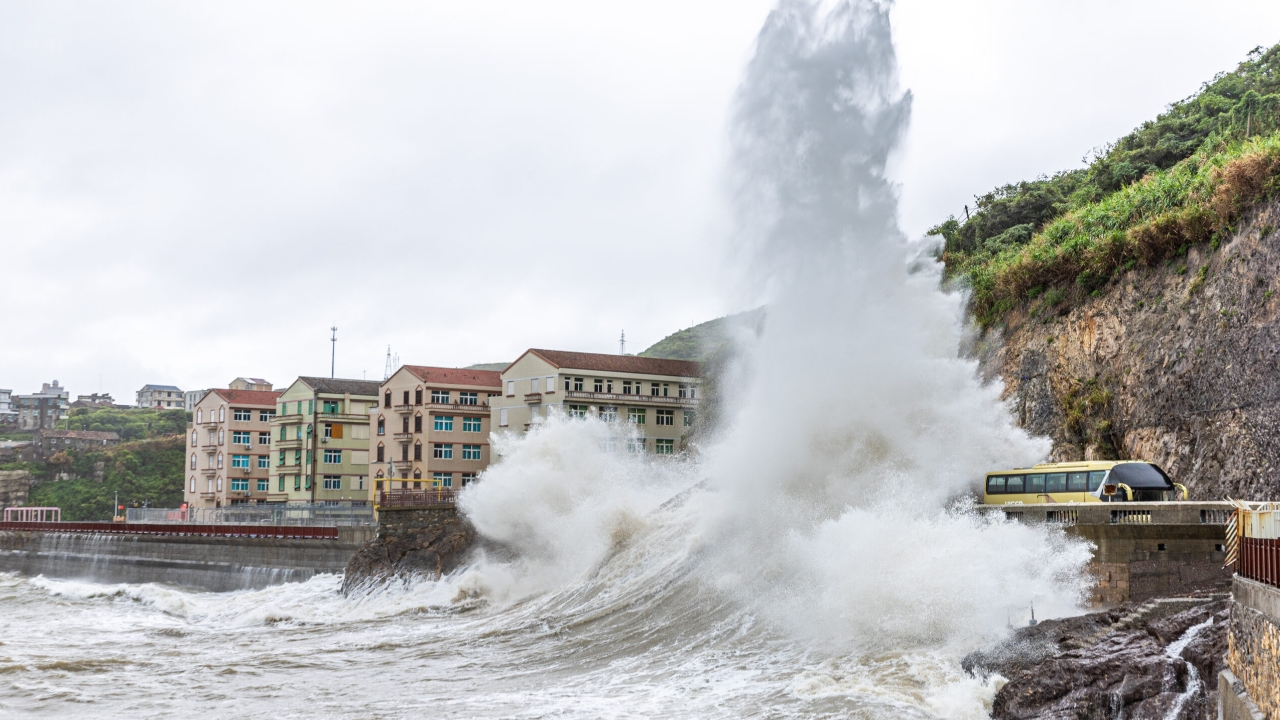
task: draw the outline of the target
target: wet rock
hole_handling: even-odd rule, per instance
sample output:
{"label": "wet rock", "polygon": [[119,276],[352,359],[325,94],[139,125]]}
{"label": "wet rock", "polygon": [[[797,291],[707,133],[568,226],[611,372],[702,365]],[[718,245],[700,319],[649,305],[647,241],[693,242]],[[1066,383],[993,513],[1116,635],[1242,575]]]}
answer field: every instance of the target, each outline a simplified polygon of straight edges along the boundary
{"label": "wet rock", "polygon": [[394,580],[406,580],[418,577],[437,578],[461,567],[476,542],[476,533],[470,522],[450,509],[380,510],[378,535],[353,555],[344,573],[343,592],[348,594],[355,590]]}
{"label": "wet rock", "polygon": [[[1115,615],[1106,612],[1065,621],[1048,621],[1048,631],[1029,628],[998,646],[965,659],[971,672],[999,672],[1009,679],[993,699],[992,718],[999,720],[1055,720],[1122,717],[1131,720],[1212,718],[1216,711],[1216,681],[1226,650],[1228,601],[1212,601],[1123,630],[1103,630],[1092,637],[1087,633]],[[1044,654],[1053,645],[1064,648]],[[997,658],[995,662],[982,662],[986,657]]]}

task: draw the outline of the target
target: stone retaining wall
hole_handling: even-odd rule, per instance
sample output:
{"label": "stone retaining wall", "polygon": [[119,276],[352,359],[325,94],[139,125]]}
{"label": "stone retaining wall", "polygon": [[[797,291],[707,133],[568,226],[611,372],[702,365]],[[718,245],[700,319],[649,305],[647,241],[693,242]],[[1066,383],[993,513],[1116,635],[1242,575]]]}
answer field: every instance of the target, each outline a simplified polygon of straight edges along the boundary
{"label": "stone retaining wall", "polygon": [[1236,576],[1233,583],[1233,595],[1228,642],[1227,665],[1247,693],[1248,697],[1267,718],[1280,718],[1280,589]]}

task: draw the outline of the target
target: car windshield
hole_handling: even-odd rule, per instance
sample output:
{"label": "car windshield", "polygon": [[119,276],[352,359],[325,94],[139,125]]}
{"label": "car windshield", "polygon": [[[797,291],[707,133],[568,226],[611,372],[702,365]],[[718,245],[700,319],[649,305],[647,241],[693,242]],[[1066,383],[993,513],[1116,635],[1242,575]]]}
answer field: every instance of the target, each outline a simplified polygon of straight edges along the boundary
{"label": "car windshield", "polygon": [[1119,463],[1111,471],[1111,481],[1123,483],[1133,489],[1154,489],[1163,490],[1172,489],[1173,484],[1164,471],[1154,464],[1146,463]]}

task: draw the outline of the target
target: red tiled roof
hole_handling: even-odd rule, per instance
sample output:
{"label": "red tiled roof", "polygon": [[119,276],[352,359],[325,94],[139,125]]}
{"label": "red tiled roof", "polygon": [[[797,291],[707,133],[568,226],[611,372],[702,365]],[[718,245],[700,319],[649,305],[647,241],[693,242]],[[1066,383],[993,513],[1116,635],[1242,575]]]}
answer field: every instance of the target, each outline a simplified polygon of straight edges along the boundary
{"label": "red tiled roof", "polygon": [[696,378],[701,374],[700,363],[693,361],[606,354],[589,353],[540,349],[530,349],[526,353],[532,353],[542,358],[557,368],[590,371],[616,372]]}
{"label": "red tiled roof", "polygon": [[408,370],[424,382],[445,385],[461,385],[500,388],[501,384],[500,373],[496,371],[404,365],[404,369]]}
{"label": "red tiled roof", "polygon": [[209,394],[217,394],[228,402],[243,405],[266,406],[274,407],[277,400],[283,393],[274,391],[235,390],[225,389],[212,389]]}

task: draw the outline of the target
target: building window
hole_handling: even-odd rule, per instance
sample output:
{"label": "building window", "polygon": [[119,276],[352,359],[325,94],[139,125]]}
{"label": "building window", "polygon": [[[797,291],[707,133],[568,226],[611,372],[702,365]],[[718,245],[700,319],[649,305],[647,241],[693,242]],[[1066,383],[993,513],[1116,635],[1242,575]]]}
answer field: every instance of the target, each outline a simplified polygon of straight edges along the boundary
{"label": "building window", "polygon": [[322,413],[335,414],[340,413],[340,401],[332,400],[324,400],[322,403]]}
{"label": "building window", "polygon": [[217,445],[223,445],[225,438],[225,432],[221,427],[218,431],[217,440]]}
{"label": "building window", "polygon": [[197,456],[194,452],[190,458],[190,469],[195,470],[197,467]]}
{"label": "building window", "polygon": [[241,468],[248,469],[250,466],[250,455],[238,455],[232,455],[231,462],[231,468]]}
{"label": "building window", "polygon": [[219,415],[218,413],[219,422],[225,421],[225,406],[220,406],[219,409]]}
{"label": "building window", "polygon": [[422,447],[421,443],[415,443],[414,447],[413,456],[414,461],[420,461],[422,458]]}
{"label": "building window", "polygon": [[645,450],[645,440],[642,438],[632,438],[628,440],[628,452],[635,454],[643,454]]}
{"label": "building window", "polygon": [[299,450],[295,450],[294,455],[294,465],[302,465],[302,452],[299,448]]}
{"label": "building window", "polygon": [[482,432],[482,419],[477,417],[464,417],[462,421],[462,432]]}
{"label": "building window", "polygon": [[323,478],[323,489],[328,490],[341,490],[341,476],[324,475]]}
{"label": "building window", "polygon": [[325,449],[323,455],[323,462],[326,464],[342,464],[342,450],[332,449]]}
{"label": "building window", "polygon": [[618,410],[616,406],[601,406],[599,412],[599,417],[606,422],[616,422],[618,415]]}
{"label": "building window", "polygon": [[515,392],[515,383],[512,379],[507,382],[507,396],[514,396]]}
{"label": "building window", "polygon": [[434,404],[450,404],[450,391],[444,390],[431,390],[431,402]]}
{"label": "building window", "polygon": [[478,405],[478,392],[459,392],[459,397],[458,402],[462,405],[469,405],[474,406]]}
{"label": "building window", "polygon": [[269,456],[265,455],[261,455],[257,457],[257,467],[260,469],[266,469],[270,467],[269,460]]}
{"label": "building window", "polygon": [[258,445],[269,445],[270,441],[270,436],[269,432],[258,432]]}
{"label": "building window", "polygon": [[573,390],[577,392],[582,392],[584,389],[584,378],[573,378]]}
{"label": "building window", "polygon": [[216,467],[220,470],[223,466],[223,455],[219,452],[216,459],[217,464]]}
{"label": "building window", "polygon": [[194,429],[191,434],[191,446],[196,448],[198,441],[198,432]]}
{"label": "building window", "polygon": [[312,490],[312,478],[310,475],[306,475],[304,479],[304,489],[308,490]]}
{"label": "building window", "polygon": [[660,387],[659,383],[650,383],[651,387],[650,396],[656,396],[660,395]]}
{"label": "building window", "polygon": [[434,416],[434,430],[437,431],[451,432],[454,428],[454,420],[453,416]]}
{"label": "building window", "polygon": [[259,492],[269,492],[269,480],[264,478],[265,479],[258,479],[256,483],[256,487]]}
{"label": "building window", "polygon": [[285,463],[285,451],[282,450],[279,452],[278,465],[282,467]]}
{"label": "building window", "polygon": [[264,411],[259,411],[259,421],[265,423],[269,422],[274,419],[275,415],[274,411]]}
{"label": "building window", "polygon": [[381,463],[385,461],[384,457],[385,451],[383,444],[379,444],[376,449],[376,462]]}
{"label": "building window", "polygon": [[196,424],[202,424],[202,409],[198,408],[196,412]]}
{"label": "building window", "polygon": [[437,459],[453,459],[453,445],[436,443],[433,447],[433,457]]}
{"label": "building window", "polygon": [[415,416],[414,421],[414,433],[422,433],[423,418],[420,414]]}
{"label": "building window", "polygon": [[409,461],[410,447],[406,444],[401,445],[402,455],[401,457],[402,461]]}
{"label": "building window", "polygon": [[683,427],[692,427],[695,419],[695,412],[687,410],[683,412]]}
{"label": "building window", "polygon": [[388,408],[392,407],[391,397],[391,393],[389,390],[384,393],[384,407]]}
{"label": "building window", "polygon": [[433,474],[433,487],[452,487],[452,473],[445,473],[437,472]]}
{"label": "building window", "polygon": [[233,431],[233,438],[232,443],[235,445],[252,445],[252,433],[248,431]]}
{"label": "building window", "polygon": [[538,393],[540,385],[540,378],[531,378],[530,381],[530,393]]}
{"label": "building window", "polygon": [[377,421],[377,435],[381,436],[385,434],[385,419],[380,416]]}
{"label": "building window", "polygon": [[584,418],[587,416],[588,406],[584,405],[568,405],[568,413],[570,417],[577,418]]}
{"label": "building window", "polygon": [[506,427],[509,425],[508,418],[508,408],[500,408],[499,415],[499,421],[500,427]]}
{"label": "building window", "polygon": [[655,424],[659,426],[674,426],[674,410],[657,409],[656,412]]}
{"label": "building window", "polygon": [[593,386],[594,392],[599,393],[604,392],[604,380],[597,378],[593,382]]}
{"label": "building window", "polygon": [[646,410],[643,408],[628,408],[628,421],[633,424],[642,425],[646,423]]}
{"label": "building window", "polygon": [[655,439],[655,454],[660,455],[670,455],[674,454],[674,439]]}
{"label": "building window", "polygon": [[247,422],[252,421],[252,411],[245,409],[233,409],[233,420]]}
{"label": "building window", "polygon": [[481,445],[462,445],[462,460],[481,460]]}
{"label": "building window", "polygon": [[230,487],[231,491],[248,491],[249,487],[249,482],[247,478],[232,478],[231,480]]}
{"label": "building window", "polygon": [[301,489],[301,475],[294,475],[294,490],[296,491]]}
{"label": "building window", "polygon": [[194,494],[196,491],[196,481],[194,477],[190,477],[190,492]]}

